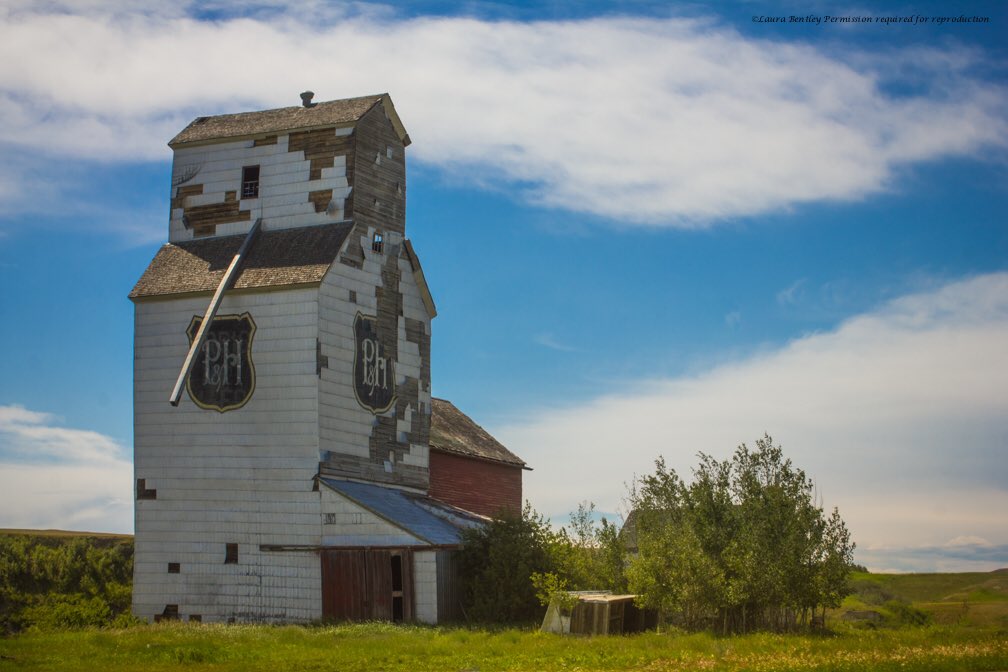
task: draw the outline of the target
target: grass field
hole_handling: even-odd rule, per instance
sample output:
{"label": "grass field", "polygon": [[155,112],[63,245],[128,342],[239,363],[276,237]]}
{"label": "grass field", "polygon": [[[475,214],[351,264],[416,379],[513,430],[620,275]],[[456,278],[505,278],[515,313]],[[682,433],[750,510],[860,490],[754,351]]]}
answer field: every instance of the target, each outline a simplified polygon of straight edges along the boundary
{"label": "grass field", "polygon": [[[119,629],[43,630],[36,624],[17,635],[0,637],[0,670],[99,670],[103,672],[177,670],[222,672],[256,670],[340,670],[478,671],[509,670],[729,670],[849,671],[860,670],[1008,670],[1008,570],[987,573],[897,575],[856,573],[850,579],[855,592],[827,616],[827,633],[780,635],[765,633],[724,637],[676,632],[606,637],[567,637],[515,629],[438,628],[377,623],[310,627],[163,623]],[[0,531],[48,537],[117,536],[41,531]],[[875,620],[850,622],[843,617],[849,611],[878,614]]]}
{"label": "grass field", "polygon": [[396,670],[427,671],[464,670],[628,670],[1008,670],[1008,639],[1004,631],[948,626],[868,630],[852,628],[822,636],[760,634],[721,638],[706,634],[647,634],[624,637],[568,637],[516,630],[487,631],[403,626],[374,623],[325,627],[286,627],[165,624],[120,630],[24,634],[0,641],[0,670],[63,670],[98,669],[104,672],[176,670],[240,671],[253,670],[333,670],[348,671]]}
{"label": "grass field", "polygon": [[936,624],[996,627],[1008,631],[1008,569],[985,573],[901,574],[883,574],[853,573],[850,583],[856,592],[844,601],[843,608],[835,613],[835,617],[847,609],[863,610],[873,609],[890,616],[892,603],[911,605],[927,614]]}

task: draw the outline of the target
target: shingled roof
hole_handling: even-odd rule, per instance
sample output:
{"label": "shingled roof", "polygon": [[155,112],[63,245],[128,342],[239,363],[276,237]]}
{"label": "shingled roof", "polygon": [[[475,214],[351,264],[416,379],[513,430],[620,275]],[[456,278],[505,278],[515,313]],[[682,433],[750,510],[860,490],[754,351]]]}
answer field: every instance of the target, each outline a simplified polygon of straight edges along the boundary
{"label": "shingled roof", "polygon": [[442,399],[432,398],[432,411],[429,443],[432,449],[454,454],[499,462],[528,469],[525,462],[511,452],[450,402]]}
{"label": "shingled roof", "polygon": [[380,102],[384,103],[385,111],[404,144],[409,145],[410,141],[387,93],[367,96],[316,103],[308,107],[296,106],[260,111],[201,117],[194,120],[168,143],[170,147],[193,143],[220,141],[266,134],[352,124],[359,120],[367,111]]}
{"label": "shingled roof", "polygon": [[[352,227],[350,222],[317,226],[260,232],[232,288],[239,289],[319,283],[335,259]],[[157,253],[129,295],[130,299],[197,292],[213,292],[219,284],[227,268],[246,236],[241,235],[165,244]]]}

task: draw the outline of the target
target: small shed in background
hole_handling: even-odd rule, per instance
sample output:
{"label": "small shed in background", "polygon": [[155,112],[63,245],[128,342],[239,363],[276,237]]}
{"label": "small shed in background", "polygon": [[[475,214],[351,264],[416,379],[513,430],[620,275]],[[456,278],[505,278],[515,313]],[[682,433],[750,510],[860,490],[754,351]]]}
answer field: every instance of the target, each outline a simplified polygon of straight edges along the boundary
{"label": "small shed in background", "polygon": [[541,627],[541,631],[562,634],[586,634],[590,635],[623,634],[645,631],[656,627],[658,620],[656,611],[637,607],[634,603],[635,595],[614,595],[609,592],[583,591],[573,591],[568,594],[578,598],[569,616],[562,613],[562,609],[555,598],[549,606]]}

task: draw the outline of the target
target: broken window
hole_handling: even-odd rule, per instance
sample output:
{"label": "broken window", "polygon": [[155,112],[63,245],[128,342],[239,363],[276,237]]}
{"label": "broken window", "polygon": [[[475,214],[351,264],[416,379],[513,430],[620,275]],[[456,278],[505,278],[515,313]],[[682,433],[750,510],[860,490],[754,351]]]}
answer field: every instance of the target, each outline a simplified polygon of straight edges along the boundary
{"label": "broken window", "polygon": [[256,165],[253,166],[245,166],[242,170],[242,198],[258,198],[259,194],[259,188],[260,166]]}
{"label": "broken window", "polygon": [[383,253],[383,234],[380,232],[375,232],[373,237],[372,246],[372,250],[377,253]]}
{"label": "broken window", "polygon": [[238,543],[227,543],[226,545],[225,564],[238,564]]}
{"label": "broken window", "polygon": [[139,500],[153,500],[157,498],[157,493],[156,489],[147,489],[145,479],[137,479],[136,486],[136,498]]}

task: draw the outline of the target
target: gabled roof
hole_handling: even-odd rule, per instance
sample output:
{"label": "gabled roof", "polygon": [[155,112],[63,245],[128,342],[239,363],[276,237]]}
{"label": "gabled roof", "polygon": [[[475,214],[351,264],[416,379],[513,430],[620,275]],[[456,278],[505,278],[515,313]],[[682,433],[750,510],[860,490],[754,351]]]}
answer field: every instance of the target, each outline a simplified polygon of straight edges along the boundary
{"label": "gabled roof", "polygon": [[[243,289],[319,283],[337,256],[352,227],[351,222],[261,232],[253,244],[234,284],[233,289]],[[165,244],[161,247],[129,295],[131,299],[189,293],[212,292],[217,288],[227,268],[246,236],[238,235]]]}
{"label": "gabled roof", "polygon": [[461,530],[482,525],[487,519],[425,496],[375,484],[326,478],[320,478],[321,483],[358,504],[386,521],[431,545],[456,545],[461,543]]}
{"label": "gabled roof", "polygon": [[432,449],[454,454],[493,461],[528,469],[525,462],[511,452],[450,402],[442,399],[432,398],[430,437],[429,442]]}
{"label": "gabled roof", "polygon": [[411,143],[387,93],[367,96],[316,103],[307,108],[302,105],[260,111],[202,117],[195,119],[168,143],[172,148],[182,145],[194,143],[200,144],[317,128],[352,125],[378,103],[383,103],[386,113],[405,146]]}

